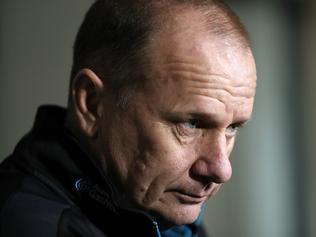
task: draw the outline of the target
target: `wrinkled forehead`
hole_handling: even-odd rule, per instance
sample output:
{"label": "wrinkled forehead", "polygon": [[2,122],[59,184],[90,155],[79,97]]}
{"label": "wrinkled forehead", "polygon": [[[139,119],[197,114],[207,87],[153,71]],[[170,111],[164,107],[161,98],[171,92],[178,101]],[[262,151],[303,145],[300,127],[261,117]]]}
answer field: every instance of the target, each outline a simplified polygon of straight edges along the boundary
{"label": "wrinkled forehead", "polygon": [[[165,102],[171,106],[174,99],[174,107],[182,106],[196,108],[200,107],[199,111],[204,109],[211,112],[212,108],[208,105],[216,106],[218,111],[239,111],[240,114],[246,114],[245,118],[250,116],[256,84],[256,71],[254,59],[250,48],[246,47],[234,38],[224,37],[220,37],[198,28],[199,24],[195,28],[193,23],[189,26],[183,27],[184,31],[172,30],[174,29],[159,32],[149,46],[150,52],[149,62],[153,77],[151,78],[154,90],[161,92],[163,91],[168,98]],[[170,91],[169,95],[166,91]]]}
{"label": "wrinkled forehead", "polygon": [[186,63],[194,65],[195,70],[200,70],[206,73],[218,75],[232,80],[236,80],[241,84],[255,83],[256,79],[256,68],[254,58],[251,49],[234,38],[225,37],[221,37],[190,26],[190,27],[183,32],[168,30],[159,32],[149,46],[149,62],[152,68],[162,65],[166,65],[170,63]]}

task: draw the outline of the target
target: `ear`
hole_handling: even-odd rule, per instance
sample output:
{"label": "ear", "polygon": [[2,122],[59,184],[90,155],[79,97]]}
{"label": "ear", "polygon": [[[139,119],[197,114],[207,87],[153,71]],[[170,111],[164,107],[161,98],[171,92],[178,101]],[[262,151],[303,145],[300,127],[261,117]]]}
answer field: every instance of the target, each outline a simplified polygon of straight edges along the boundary
{"label": "ear", "polygon": [[98,125],[102,112],[102,106],[103,84],[102,80],[90,69],[82,69],[73,79],[71,87],[72,91],[72,100],[75,113],[79,123],[80,128],[85,135],[91,138],[95,138],[98,133]]}

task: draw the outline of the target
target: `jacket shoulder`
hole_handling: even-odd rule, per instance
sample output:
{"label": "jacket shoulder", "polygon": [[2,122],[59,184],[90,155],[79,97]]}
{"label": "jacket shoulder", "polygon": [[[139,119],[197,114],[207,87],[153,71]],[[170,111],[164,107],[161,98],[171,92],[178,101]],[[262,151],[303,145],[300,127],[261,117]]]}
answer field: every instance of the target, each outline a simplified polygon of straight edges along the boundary
{"label": "jacket shoulder", "polygon": [[0,237],[32,237],[36,236],[57,237],[106,237],[101,231],[97,228],[81,213],[80,209],[74,206],[71,206],[28,193],[18,192],[13,195],[10,198],[4,206],[1,212],[0,221]]}
{"label": "jacket shoulder", "polygon": [[0,208],[0,237],[32,237],[36,236],[55,237],[69,237],[73,236],[80,237],[106,237],[82,214],[80,210],[75,204],[56,193],[56,190],[51,188],[34,177],[17,172],[14,172],[14,179],[11,171],[9,176],[2,171],[0,186],[2,190]]}
{"label": "jacket shoulder", "polygon": [[5,203],[2,208],[0,218],[0,230],[1,236],[15,237],[22,236],[28,237],[35,236],[39,236],[56,237],[58,228],[58,222],[63,211],[67,206],[54,201],[50,200],[44,198],[33,194],[21,192],[17,191],[19,192],[12,193],[9,198]]}

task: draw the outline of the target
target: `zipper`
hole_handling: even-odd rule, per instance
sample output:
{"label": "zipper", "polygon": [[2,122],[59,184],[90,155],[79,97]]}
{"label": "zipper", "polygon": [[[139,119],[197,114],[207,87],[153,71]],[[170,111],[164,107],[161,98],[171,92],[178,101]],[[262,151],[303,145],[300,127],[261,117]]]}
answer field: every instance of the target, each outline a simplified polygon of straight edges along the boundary
{"label": "zipper", "polygon": [[158,225],[158,223],[157,222],[153,220],[152,223],[153,223],[156,235],[156,237],[161,237],[160,231]]}

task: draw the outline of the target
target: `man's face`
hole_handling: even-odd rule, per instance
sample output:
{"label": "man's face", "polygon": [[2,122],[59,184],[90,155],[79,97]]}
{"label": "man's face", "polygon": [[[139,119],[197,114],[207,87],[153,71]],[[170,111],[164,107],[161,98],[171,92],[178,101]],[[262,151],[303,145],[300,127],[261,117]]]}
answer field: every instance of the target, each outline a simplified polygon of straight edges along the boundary
{"label": "man's face", "polygon": [[229,156],[233,147],[237,129],[250,118],[254,101],[256,75],[253,57],[249,49],[240,46],[236,41],[217,37],[204,31],[197,33],[196,27],[191,26],[182,31],[175,24],[174,29],[170,28],[155,35],[155,39],[149,45],[149,65],[145,75],[148,79],[145,87],[135,93],[127,109],[122,109],[115,106],[115,102],[105,101],[104,106],[106,115],[102,123],[100,144],[102,148],[107,171],[121,191],[127,196],[133,207],[147,211],[152,214],[163,224],[181,224],[193,222],[198,216],[204,202],[217,192],[221,184],[227,181],[231,176],[231,167]]}

